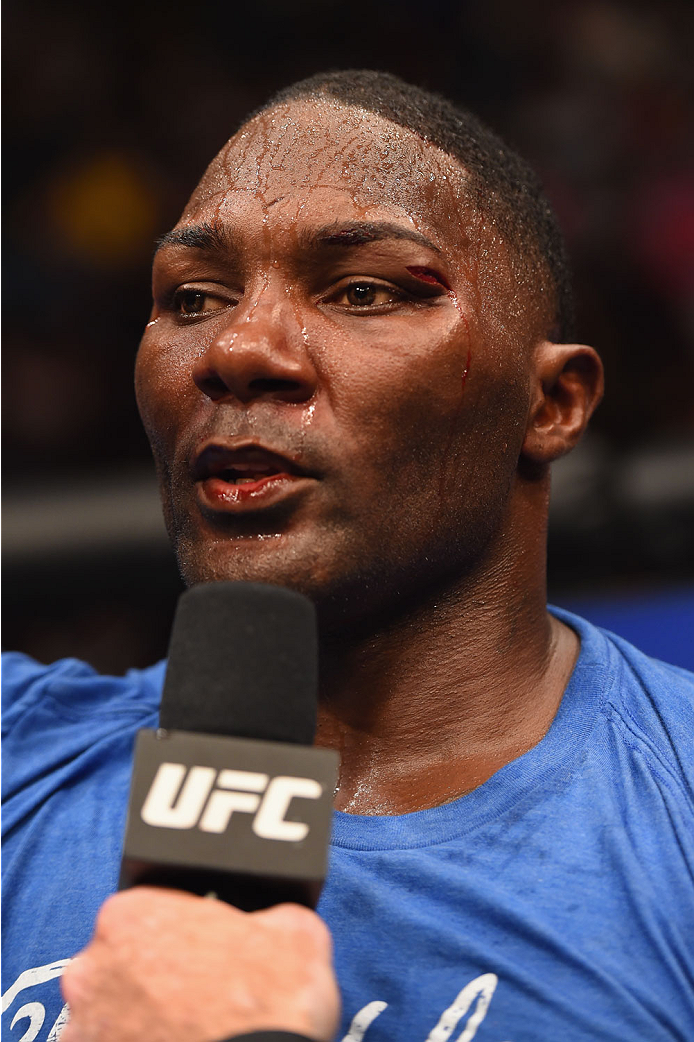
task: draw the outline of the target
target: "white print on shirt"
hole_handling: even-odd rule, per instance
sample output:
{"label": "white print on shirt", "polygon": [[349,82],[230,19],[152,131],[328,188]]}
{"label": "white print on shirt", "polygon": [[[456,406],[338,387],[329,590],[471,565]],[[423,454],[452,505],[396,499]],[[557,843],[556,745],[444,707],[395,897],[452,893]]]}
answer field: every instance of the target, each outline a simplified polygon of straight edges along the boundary
{"label": "white print on shirt", "polygon": [[[438,1022],[423,1042],[449,1042],[463,1017],[473,1008],[463,1027],[463,1031],[453,1042],[472,1042],[480,1025],[485,1018],[499,979],[495,974],[489,973],[479,976],[468,983],[459,993],[453,1002],[442,1014]],[[21,992],[43,984],[61,975],[70,959],[64,959],[38,967],[24,970],[2,997],[2,1014],[6,1012]],[[23,1003],[15,1012],[11,1022],[10,1030],[24,1018],[30,1022],[17,1042],[35,1042],[44,1024],[46,1012],[44,1006],[38,1000]],[[388,1002],[374,1000],[365,1005],[353,1018],[348,1032],[341,1042],[363,1042],[370,1026],[380,1014],[388,1008]],[[66,1004],[48,1032],[38,1042],[57,1042],[68,1019],[68,1008]]]}
{"label": "white print on shirt", "polygon": [[[463,1016],[467,1013],[476,998],[476,1002],[473,1010],[456,1042],[472,1042],[479,1026],[486,1017],[487,1011],[499,979],[495,974],[488,973],[479,976],[467,984],[459,993],[452,1004],[442,1014],[437,1024],[428,1035],[425,1042],[448,1042]],[[387,1007],[388,1003],[381,1001],[372,1001],[362,1008],[353,1018],[348,1032],[341,1042],[362,1042],[369,1027],[373,1022]]]}
{"label": "white print on shirt", "polygon": [[[14,983],[2,996],[2,1013],[5,1013],[18,995],[30,988],[41,985],[61,975],[65,967],[71,960],[63,959],[38,967],[28,969],[22,972]],[[21,1037],[15,1042],[34,1042],[43,1026],[46,1013],[45,1007],[38,1000],[22,1004],[14,1014],[10,1026],[12,1030],[21,1019],[28,1019],[29,1023]],[[45,1037],[45,1042],[56,1042],[68,1017],[68,1009],[66,1004]]]}

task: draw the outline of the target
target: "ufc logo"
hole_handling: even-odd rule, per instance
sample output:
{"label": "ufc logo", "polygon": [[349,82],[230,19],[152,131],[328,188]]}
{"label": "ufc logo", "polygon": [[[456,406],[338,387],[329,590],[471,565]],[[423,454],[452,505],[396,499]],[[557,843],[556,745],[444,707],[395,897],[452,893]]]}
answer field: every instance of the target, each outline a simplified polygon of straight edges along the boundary
{"label": "ufc logo", "polygon": [[184,764],[164,762],[160,765],[141,810],[141,817],[147,825],[186,830],[197,826],[204,832],[223,833],[228,826],[232,814],[236,811],[254,814],[252,829],[260,837],[274,840],[300,841],[308,834],[309,826],[302,822],[285,821],[285,816],[294,797],[319,799],[324,789],[315,779],[279,775],[271,780],[267,774],[228,769],[218,771],[213,767],[194,766],[189,769]]}

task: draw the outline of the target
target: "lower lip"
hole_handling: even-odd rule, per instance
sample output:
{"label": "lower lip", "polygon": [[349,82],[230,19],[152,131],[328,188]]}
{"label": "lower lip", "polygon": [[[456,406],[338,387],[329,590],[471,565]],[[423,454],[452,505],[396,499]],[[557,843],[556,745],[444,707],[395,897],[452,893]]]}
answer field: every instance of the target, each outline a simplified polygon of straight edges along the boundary
{"label": "lower lip", "polygon": [[277,473],[257,481],[233,484],[216,477],[210,477],[198,483],[198,495],[202,505],[215,511],[232,512],[249,511],[271,506],[305,486],[309,478],[283,473]]}

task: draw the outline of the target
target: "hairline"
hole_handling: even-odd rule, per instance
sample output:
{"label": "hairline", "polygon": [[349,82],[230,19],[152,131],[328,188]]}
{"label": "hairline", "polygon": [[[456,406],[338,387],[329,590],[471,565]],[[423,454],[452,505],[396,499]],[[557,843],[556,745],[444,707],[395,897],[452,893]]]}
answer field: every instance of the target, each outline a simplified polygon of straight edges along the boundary
{"label": "hairline", "polygon": [[510,254],[537,286],[540,297],[552,306],[550,335],[566,342],[574,338],[574,306],[569,258],[561,227],[534,168],[492,128],[463,105],[430,90],[405,81],[388,72],[369,69],[335,69],[315,74],[279,90],[242,122],[244,127],[256,116],[299,101],[321,102],[334,101],[342,107],[370,113],[414,134],[420,142],[434,146],[456,163],[451,169],[461,173],[462,189],[467,194],[473,213],[487,217],[511,249]]}
{"label": "hairline", "polygon": [[[487,206],[474,190],[476,182],[481,184],[482,178],[468,167],[459,156],[419,131],[380,112],[357,102],[347,101],[325,91],[305,93],[288,98],[271,98],[268,103],[251,113],[237,129],[225,146],[223,150],[248,127],[273,111],[303,104],[329,104],[344,109],[351,109],[366,115],[375,117],[411,135],[420,146],[436,149],[443,156],[453,164],[454,168],[461,176],[461,182],[472,212],[477,215],[487,217],[498,232],[504,244],[522,264],[530,264],[530,258],[522,248],[522,244],[500,226],[493,207]],[[553,296],[555,311],[559,305],[558,289],[555,284],[550,265],[542,251],[538,250],[538,256],[544,273],[540,278],[542,286],[549,286]],[[535,295],[538,299],[544,295],[538,282],[538,291]]]}
{"label": "hairline", "polygon": [[[437,150],[455,165],[456,170],[462,174],[461,180],[466,190],[472,188],[474,175],[458,156],[432,139],[425,136],[418,131],[383,114],[374,109],[355,102],[348,102],[326,92],[318,92],[311,94],[306,93],[289,99],[274,100],[251,113],[237,129],[225,145],[223,150],[246,128],[267,114],[283,107],[288,108],[304,103],[311,104],[325,103],[344,109],[352,109],[369,116],[373,116],[413,136],[420,145]],[[472,190],[467,193],[476,212],[481,212],[490,217],[498,227],[493,211],[480,204],[478,200],[474,200]],[[513,246],[509,236],[504,236],[504,241]]]}

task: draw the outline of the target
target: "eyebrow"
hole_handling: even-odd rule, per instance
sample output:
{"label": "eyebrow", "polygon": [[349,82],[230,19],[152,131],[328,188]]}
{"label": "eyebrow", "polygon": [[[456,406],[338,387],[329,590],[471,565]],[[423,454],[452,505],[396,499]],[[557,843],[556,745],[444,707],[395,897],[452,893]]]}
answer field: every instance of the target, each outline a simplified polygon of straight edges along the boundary
{"label": "eyebrow", "polygon": [[185,228],[171,230],[155,241],[155,254],[164,246],[173,246],[207,250],[212,251],[216,250],[220,251],[228,248],[229,242],[222,226],[216,222],[203,222],[202,224]]}
{"label": "eyebrow", "polygon": [[[360,222],[337,223],[314,230],[305,230],[300,233],[300,239],[304,248],[327,247],[351,248],[389,239],[412,241],[440,254],[443,250],[421,233],[393,222]],[[162,247],[171,246],[212,251],[228,250],[229,240],[224,229],[218,222],[204,222],[200,225],[168,231],[155,242],[155,255]]]}
{"label": "eyebrow", "polygon": [[422,233],[392,222],[348,222],[346,223],[336,223],[311,232],[306,232],[302,237],[309,246],[315,245],[333,247],[354,247],[389,239],[408,240],[424,246],[438,253],[443,251]]}

